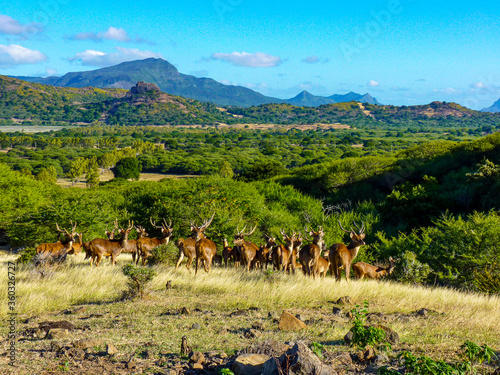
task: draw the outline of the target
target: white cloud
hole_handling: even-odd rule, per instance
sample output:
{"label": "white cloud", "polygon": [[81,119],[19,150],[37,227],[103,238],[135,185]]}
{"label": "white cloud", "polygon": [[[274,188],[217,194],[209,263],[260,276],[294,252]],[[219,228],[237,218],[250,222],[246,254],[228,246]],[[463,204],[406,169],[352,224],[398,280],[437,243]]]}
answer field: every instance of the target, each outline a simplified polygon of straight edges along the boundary
{"label": "white cloud", "polygon": [[83,33],[79,33],[71,37],[70,39],[77,40],[91,40],[96,41],[111,40],[115,40],[125,42],[131,41],[131,39],[125,30],[122,28],[109,27],[106,31],[94,33],[92,32]]}
{"label": "white cloud", "polygon": [[325,63],[327,63],[329,60],[326,58],[321,58],[317,56],[310,56],[301,60],[302,62],[310,64]]}
{"label": "white cloud", "polygon": [[41,32],[42,28],[38,25],[34,23],[26,24],[28,25],[23,25],[16,20],[6,15],[0,15],[0,34],[14,35],[19,36],[25,36],[31,34],[35,34]]}
{"label": "white cloud", "polygon": [[432,91],[436,92],[445,93],[443,94],[452,95],[461,94],[462,92],[462,90],[457,89],[449,87],[448,88],[440,89],[435,89]]}
{"label": "white cloud", "polygon": [[368,87],[379,87],[380,85],[380,83],[376,81],[372,80],[370,80],[367,84]]}
{"label": "white cloud", "polygon": [[29,49],[19,45],[10,44],[12,45],[0,45],[0,66],[12,66],[24,64],[35,64],[39,62],[47,60],[47,56],[42,53],[38,51]]}
{"label": "white cloud", "polygon": [[46,68],[45,75],[48,76],[57,76],[58,74],[58,73],[57,69],[51,68]]}
{"label": "white cloud", "polygon": [[486,86],[483,82],[476,82],[472,84],[471,83],[471,87],[477,89],[482,89],[487,88],[487,84]]}
{"label": "white cloud", "polygon": [[253,54],[245,52],[234,52],[230,54],[220,53],[216,53],[212,54],[212,59],[217,60],[221,60],[229,62],[236,66],[255,67],[271,67],[279,65],[283,62],[280,57],[270,55],[265,53],[259,52]]}
{"label": "white cloud", "polygon": [[70,61],[80,61],[82,65],[88,66],[105,67],[115,65],[127,61],[139,60],[153,57],[154,58],[162,58],[160,54],[147,50],[143,51],[138,49],[116,47],[117,52],[111,53],[107,53],[95,50],[87,50],[77,53],[75,56],[68,59]]}

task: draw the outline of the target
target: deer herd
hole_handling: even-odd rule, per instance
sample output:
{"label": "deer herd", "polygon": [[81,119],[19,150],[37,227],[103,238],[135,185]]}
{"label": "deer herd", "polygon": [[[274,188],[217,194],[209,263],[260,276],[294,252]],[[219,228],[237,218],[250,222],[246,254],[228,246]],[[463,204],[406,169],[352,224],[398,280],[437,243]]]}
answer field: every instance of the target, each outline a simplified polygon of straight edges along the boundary
{"label": "deer herd", "polygon": [[[217,254],[217,245],[205,236],[205,231],[213,220],[215,213],[198,227],[192,220],[190,224],[191,236],[187,238],[180,238],[174,243],[180,252],[175,267],[176,271],[186,257],[188,271],[195,262],[195,275],[201,265],[208,274],[213,264],[238,267],[243,266],[248,272],[252,269],[267,269],[271,265],[275,270],[295,274],[297,269],[301,269],[304,275],[315,277],[320,276],[325,277],[328,271],[340,282],[342,269],[349,281],[351,268],[356,279],[370,278],[378,279],[392,273],[395,266],[391,257],[389,267],[380,267],[361,262],[353,263],[361,246],[365,245],[365,226],[363,222],[361,227],[354,223],[357,230],[344,228],[339,220],[340,228],[350,236],[350,244],[337,243],[327,248],[324,241],[325,233],[320,225],[317,230],[305,228],[305,232],[293,232],[290,236],[283,230],[279,231],[284,241],[279,244],[275,237],[264,235],[265,244],[260,246],[244,238],[253,234],[257,226],[245,233],[246,226],[241,231],[237,228],[232,244],[224,237],[222,255]],[[56,222],[56,227],[59,237],[62,233],[66,237],[54,243],[45,243],[36,247],[36,253],[54,256],[65,256],[69,254],[78,254],[83,250],[86,254],[85,259],[90,259],[90,266],[94,264],[98,267],[103,257],[111,257],[111,264],[116,264],[116,258],[123,253],[130,253],[134,263],[145,265],[148,258],[153,255],[153,249],[161,245],[168,244],[173,233],[172,222],[163,221],[159,226],[150,218],[151,225],[161,231],[160,237],[149,237],[144,227],[129,221],[125,229],[119,226],[116,219],[113,230],[105,232],[107,238],[97,238],[87,242],[82,242],[82,233],[76,232],[77,223],[71,223],[71,230],[61,229]],[[137,233],[137,239],[127,239],[133,228]],[[116,232],[119,238],[115,238]]]}

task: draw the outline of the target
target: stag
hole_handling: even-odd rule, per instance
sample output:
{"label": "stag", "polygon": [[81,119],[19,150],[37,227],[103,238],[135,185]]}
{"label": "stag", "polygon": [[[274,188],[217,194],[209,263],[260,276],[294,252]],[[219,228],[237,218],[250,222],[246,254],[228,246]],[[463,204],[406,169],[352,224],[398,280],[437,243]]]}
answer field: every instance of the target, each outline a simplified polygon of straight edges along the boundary
{"label": "stag", "polygon": [[142,265],[144,265],[148,257],[152,256],[152,250],[157,247],[161,245],[167,245],[173,233],[172,223],[171,219],[168,225],[164,217],[163,223],[159,226],[150,218],[150,222],[153,227],[161,230],[161,234],[160,237],[151,238],[147,237],[141,238],[136,240],[137,248],[137,255],[136,264],[138,264],[141,257],[142,257]]}
{"label": "stag", "polygon": [[127,246],[128,236],[133,228],[133,221],[131,224],[129,220],[127,229],[119,228],[119,232],[122,238],[118,239],[109,240],[97,238],[93,240],[88,243],[88,248],[87,257],[91,257],[90,265],[92,266],[94,262],[97,268],[101,261],[104,256],[111,257],[111,264],[115,266],[117,256],[121,253],[122,249]]}
{"label": "stag", "polygon": [[354,221],[354,224],[359,231],[357,234],[353,229],[349,230],[344,229],[340,221],[339,222],[340,228],[345,232],[349,234],[351,240],[348,246],[341,243],[333,244],[330,248],[329,258],[330,262],[330,272],[335,276],[336,280],[340,282],[341,278],[341,269],[344,269],[347,282],[349,279],[351,265],[354,259],[357,255],[361,246],[365,245],[364,239],[365,237],[365,226],[363,222],[361,229]]}
{"label": "stag", "polygon": [[69,250],[67,254],[71,254],[76,255],[80,253],[84,247],[84,243],[82,242],[83,234],[84,233],[76,233],[76,237],[77,235],[79,240],[78,242],[73,242],[72,248]]}
{"label": "stag", "polygon": [[128,253],[132,254],[132,263],[136,263],[137,264],[140,257],[140,254],[138,246],[138,241],[141,239],[146,238],[148,234],[145,229],[145,228],[139,225],[133,227],[136,230],[137,234],[137,238],[135,239],[129,239],[126,244],[126,246],[122,249],[121,253]]}
{"label": "stag", "polygon": [[216,255],[217,251],[215,243],[211,240],[206,238],[204,232],[211,223],[215,214],[215,211],[211,218],[207,220],[199,227],[193,226],[196,228],[194,234],[194,238],[196,242],[195,246],[196,258],[195,271],[195,275],[197,274],[200,260],[203,262],[205,272],[209,273],[211,266],[213,257]]}
{"label": "stag", "polygon": [[281,244],[272,252],[271,256],[274,268],[280,271],[283,270],[288,271],[291,264],[293,267],[292,257],[293,255],[294,243],[296,240],[295,234],[291,236],[291,237],[287,235],[285,231],[281,229],[280,232],[286,245]]}
{"label": "stag", "polygon": [[313,239],[310,239],[304,236],[308,241],[312,242],[311,244],[307,244],[300,250],[299,255],[299,261],[302,267],[302,269],[305,275],[316,277],[319,273],[318,266],[319,260],[323,246],[324,242],[324,232],[322,226],[320,226],[317,231],[305,229]]}
{"label": "stag", "polygon": [[277,245],[276,239],[273,237],[271,237],[266,234],[265,237],[266,241],[265,245],[260,247],[257,256],[258,260],[260,264],[261,268],[265,268],[267,270],[269,260],[273,250]]}
{"label": "stag", "polygon": [[59,227],[56,221],[56,227],[59,237],[61,233],[66,235],[64,242],[60,241],[53,243],[43,243],[36,247],[36,254],[47,253],[53,256],[64,256],[72,249],[75,239],[76,234],[77,236],[76,229],[77,224],[75,221],[74,225],[71,221],[72,228],[71,231],[65,230],[67,229],[61,230]]}
{"label": "stag", "polygon": [[391,274],[395,267],[395,262],[391,256],[389,259],[389,266],[384,268],[385,267],[379,267],[375,266],[362,262],[358,262],[353,265],[352,268],[355,275],[356,279],[362,279],[365,277],[372,279],[379,279],[386,276]]}
{"label": "stag", "polygon": [[188,260],[186,266],[189,272],[193,261],[196,259],[196,237],[199,236],[199,238],[204,237],[204,231],[206,228],[202,230],[203,225],[199,227],[192,221],[190,221],[191,236],[186,239],[181,238],[176,241],[176,245],[179,250],[178,260],[176,264],[176,270],[180,265],[186,255]]}
{"label": "stag", "polygon": [[225,267],[228,267],[228,263],[232,258],[236,266],[236,260],[234,256],[235,254],[235,250],[229,246],[229,244],[227,238],[224,238],[223,241],[223,248],[222,255],[225,265]]}

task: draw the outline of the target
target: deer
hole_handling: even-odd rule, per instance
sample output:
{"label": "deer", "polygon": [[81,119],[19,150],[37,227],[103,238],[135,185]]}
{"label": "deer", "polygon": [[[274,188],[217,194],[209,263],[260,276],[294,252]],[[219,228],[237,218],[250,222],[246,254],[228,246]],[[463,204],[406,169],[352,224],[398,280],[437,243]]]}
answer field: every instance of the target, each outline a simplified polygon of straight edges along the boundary
{"label": "deer", "polygon": [[351,241],[347,246],[341,243],[333,244],[330,248],[329,258],[330,262],[330,270],[332,274],[339,283],[341,279],[341,269],[344,269],[347,282],[349,280],[351,265],[358,253],[361,246],[365,245],[364,239],[365,237],[365,226],[363,222],[360,229],[354,221],[355,227],[360,231],[357,234],[353,229],[349,230],[344,229],[339,219],[340,228],[345,232],[349,234]]}
{"label": "deer", "polygon": [[299,261],[302,266],[302,270],[305,275],[311,275],[315,278],[318,274],[318,264],[322,249],[324,241],[323,239],[325,234],[323,230],[322,226],[319,226],[318,231],[314,231],[312,228],[309,232],[306,226],[305,231],[310,233],[308,234],[313,237],[311,239],[307,238],[304,234],[304,238],[312,243],[306,245],[300,250],[299,255]]}
{"label": "deer", "polygon": [[152,256],[152,250],[157,247],[161,245],[167,245],[173,233],[172,223],[171,219],[168,225],[164,217],[163,219],[163,223],[159,226],[157,226],[150,216],[150,222],[153,227],[161,230],[161,236],[156,238],[144,237],[136,240],[137,248],[137,255],[136,264],[138,264],[141,257],[142,259],[142,265],[145,265],[146,261],[148,257]]}
{"label": "deer", "polygon": [[325,278],[330,266],[329,255],[329,250],[325,250],[323,256],[320,256],[318,262],[318,274],[324,278]]}
{"label": "deer", "polygon": [[391,256],[389,259],[389,266],[384,268],[385,267],[379,267],[375,266],[362,262],[358,262],[353,265],[352,268],[356,278],[359,280],[365,277],[372,279],[379,279],[386,276],[391,274],[395,267],[395,262]]}
{"label": "deer", "polygon": [[103,256],[111,257],[111,264],[115,266],[117,256],[121,253],[122,249],[127,246],[128,236],[133,228],[133,221],[131,224],[129,220],[127,229],[119,228],[119,232],[121,235],[121,239],[115,239],[111,240],[107,239],[102,239],[98,238],[93,240],[88,243],[88,248],[87,257],[91,257],[90,264],[92,268],[93,262],[98,268]]}
{"label": "deer", "polygon": [[198,227],[192,220],[190,223],[191,237],[184,239],[180,238],[176,241],[176,245],[179,250],[179,254],[175,269],[177,270],[186,255],[188,260],[186,266],[189,272],[193,261],[196,259],[196,236],[204,237],[204,233],[203,233],[206,228],[202,230],[200,229],[204,226]]}
{"label": "deer", "polygon": [[266,244],[260,247],[257,256],[258,260],[260,264],[261,268],[265,268],[267,271],[268,264],[270,257],[271,254],[273,250],[277,245],[276,239],[266,234],[264,235],[266,242]]}
{"label": "deer", "polygon": [[[137,238],[135,239],[129,239],[127,242],[126,246],[122,249],[121,253],[128,253],[132,254],[132,263],[136,263],[137,264],[140,257],[140,253],[138,247],[138,243],[139,239],[145,238],[149,235],[148,234],[143,226],[138,225],[133,227],[136,230],[137,234]],[[137,257],[137,262],[136,260]]]}
{"label": "deer", "polygon": [[252,263],[256,258],[259,251],[259,247],[255,244],[251,242],[246,241],[242,238],[238,238],[233,241],[234,244],[240,248],[241,258],[248,272],[250,270]]}
{"label": "deer", "polygon": [[273,251],[271,255],[273,264],[275,270],[280,270],[289,271],[292,259],[294,245],[294,241],[296,241],[296,237],[294,235],[288,236],[284,230],[280,229],[280,234],[282,235],[285,245],[281,244]]}
{"label": "deer", "polygon": [[77,235],[79,240],[78,242],[73,242],[72,248],[68,251],[68,254],[78,255],[84,248],[84,244],[82,241],[83,233],[76,233],[76,237]]}
{"label": "deer", "polygon": [[194,226],[196,229],[194,234],[194,238],[196,241],[195,247],[196,253],[195,276],[197,274],[200,261],[203,261],[204,268],[205,272],[209,273],[211,266],[213,257],[216,255],[217,251],[215,243],[211,240],[205,237],[204,232],[211,223],[215,214],[215,211],[211,218],[207,220],[199,227]]}
{"label": "deer", "polygon": [[36,254],[46,253],[55,256],[64,256],[72,249],[75,238],[76,234],[77,236],[76,229],[77,223],[70,222],[72,226],[71,232],[65,229],[61,230],[56,221],[56,227],[59,237],[61,233],[66,234],[66,238],[63,243],[61,240],[54,243],[43,243],[36,247]]}
{"label": "deer", "polygon": [[232,258],[236,267],[235,251],[229,245],[227,238],[224,238],[223,241],[223,247],[222,256],[224,261],[225,267],[228,267],[228,263]]}
{"label": "deer", "polygon": [[[84,260],[91,258],[91,266],[96,257],[91,255],[93,255],[93,254],[90,248],[90,243],[93,241],[90,241],[83,243],[82,246],[86,254]],[[110,231],[109,231],[106,226],[105,230],[105,234],[108,240],[114,240],[115,232],[118,228],[118,219],[114,219],[116,220],[113,222],[114,226],[112,230]]]}

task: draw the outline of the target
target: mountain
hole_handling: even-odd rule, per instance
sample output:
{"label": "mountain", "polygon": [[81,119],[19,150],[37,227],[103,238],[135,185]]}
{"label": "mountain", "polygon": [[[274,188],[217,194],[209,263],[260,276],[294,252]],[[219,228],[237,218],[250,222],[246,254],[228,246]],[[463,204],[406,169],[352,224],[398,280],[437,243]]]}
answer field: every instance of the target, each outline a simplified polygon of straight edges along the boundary
{"label": "mountain", "polygon": [[354,101],[371,104],[380,105],[380,103],[368,93],[367,93],[363,95],[352,92],[342,95],[336,94],[328,97],[328,99],[332,99],[335,103],[349,102]]}
{"label": "mountain", "polygon": [[364,103],[380,105],[380,103],[368,93],[363,95],[352,92],[343,95],[337,94],[327,97],[320,96],[316,96],[306,91],[303,91],[295,97],[290,99],[285,100],[286,103],[294,105],[301,106],[315,107],[327,104],[340,103],[346,103],[355,101]]}
{"label": "mountain", "polygon": [[306,91],[303,91],[295,97],[290,99],[286,100],[286,104],[287,103],[298,106],[303,106],[314,107],[322,105],[327,104],[335,103],[335,101],[331,99],[319,96],[312,95],[312,94]]}
{"label": "mountain", "polygon": [[162,59],[148,58],[148,59],[125,62],[118,65],[90,71],[68,73],[61,77],[50,77],[46,78],[34,77],[13,77],[28,81],[56,86],[80,88],[90,86],[101,88],[111,87],[115,88],[130,89],[139,81],[143,81],[155,84],[164,92],[169,94],[222,105],[231,105],[245,107],[269,103],[281,103],[282,99],[268,97],[245,87],[222,84],[210,78],[200,78],[180,73],[172,64]]}
{"label": "mountain", "polygon": [[500,99],[494,103],[491,107],[485,108],[480,111],[484,112],[490,112],[495,113],[500,112]]}
{"label": "mountain", "polygon": [[363,95],[351,92],[344,95],[333,95],[329,97],[316,96],[304,91],[292,99],[284,100],[266,96],[250,89],[241,86],[225,85],[209,78],[200,78],[180,73],[174,65],[162,59],[148,58],[148,59],[126,62],[113,66],[85,72],[70,72],[61,77],[14,77],[25,81],[45,84],[55,86],[81,88],[85,87],[129,89],[140,81],[156,84],[162,91],[169,94],[225,106],[233,106],[248,107],[271,103],[287,103],[299,106],[315,107],[326,104],[356,101],[372,104],[381,104],[368,94]]}

